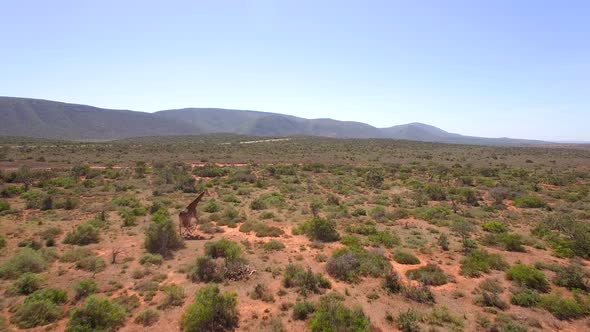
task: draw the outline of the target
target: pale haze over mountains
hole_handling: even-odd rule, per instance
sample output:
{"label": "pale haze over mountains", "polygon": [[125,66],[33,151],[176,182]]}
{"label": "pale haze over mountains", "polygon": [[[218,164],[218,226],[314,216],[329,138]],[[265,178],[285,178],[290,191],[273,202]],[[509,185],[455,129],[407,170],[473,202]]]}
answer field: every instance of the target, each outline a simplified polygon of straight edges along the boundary
{"label": "pale haze over mountains", "polygon": [[530,140],[502,138],[483,138],[450,133],[436,127],[420,123],[403,124],[385,128],[378,128],[361,122],[341,121],[330,119],[309,119],[283,114],[252,111],[210,108],[190,108],[167,110],[150,113],[126,110],[106,109],[83,105],[36,99],[9,97],[0,97],[0,135],[80,140],[89,139],[110,139],[145,136],[191,135],[219,133],[224,133],[259,136],[319,136],[339,138],[384,138],[447,143],[470,144],[537,144],[546,142]]}

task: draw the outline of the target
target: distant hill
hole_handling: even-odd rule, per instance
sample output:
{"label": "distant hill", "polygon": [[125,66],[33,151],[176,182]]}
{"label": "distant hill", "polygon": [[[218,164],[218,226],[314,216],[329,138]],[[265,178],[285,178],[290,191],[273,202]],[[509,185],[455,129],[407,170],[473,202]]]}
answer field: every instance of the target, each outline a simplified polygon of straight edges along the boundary
{"label": "distant hill", "polygon": [[226,133],[256,136],[321,136],[339,138],[386,138],[446,143],[469,144],[509,145],[518,144],[545,144],[547,142],[504,138],[488,138],[465,136],[447,132],[434,126],[418,123],[413,123],[384,128],[377,128],[364,123],[329,119],[308,119],[282,114],[253,111],[209,108],[190,108],[167,110],[151,113],[97,108],[90,106],[35,99],[8,97],[0,97],[0,136],[20,136],[75,140],[80,139],[110,139],[145,136],[193,135],[215,133]]}
{"label": "distant hill", "polygon": [[194,134],[199,132],[198,128],[193,125],[187,125],[172,119],[161,118],[152,114],[125,110],[119,110],[103,109],[89,106],[34,99],[6,97],[0,97],[0,134],[6,136],[21,136],[45,138],[78,139],[108,139],[141,136],[152,136],[171,135]]}

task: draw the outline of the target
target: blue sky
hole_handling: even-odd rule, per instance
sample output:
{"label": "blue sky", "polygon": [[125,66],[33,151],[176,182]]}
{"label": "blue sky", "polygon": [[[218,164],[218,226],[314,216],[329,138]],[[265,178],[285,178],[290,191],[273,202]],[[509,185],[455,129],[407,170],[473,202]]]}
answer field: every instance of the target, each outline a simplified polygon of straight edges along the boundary
{"label": "blue sky", "polygon": [[495,0],[369,1],[237,1],[220,0],[202,1],[110,1],[19,0],[3,2],[0,14],[0,95],[40,98],[87,104],[102,107],[149,111],[185,107],[222,107],[283,113],[312,118],[326,117],[365,122],[381,127],[411,122],[425,122],[453,132],[478,136],[590,141],[590,1]]}

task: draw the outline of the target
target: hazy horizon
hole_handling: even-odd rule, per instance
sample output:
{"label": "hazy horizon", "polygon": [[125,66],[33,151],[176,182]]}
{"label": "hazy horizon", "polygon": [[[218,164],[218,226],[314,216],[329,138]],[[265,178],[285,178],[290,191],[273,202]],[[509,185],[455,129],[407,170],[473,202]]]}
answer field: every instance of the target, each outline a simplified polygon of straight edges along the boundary
{"label": "hazy horizon", "polygon": [[74,1],[22,1],[5,4],[0,27],[3,44],[0,59],[5,65],[0,83],[0,95],[44,99],[116,109],[152,112],[159,110],[192,107],[228,108],[287,114],[307,118],[326,118],[367,123],[380,128],[413,122],[425,123],[452,132],[471,136],[523,138],[556,141],[590,141],[590,45],[586,42],[590,31],[590,3],[579,1],[552,2],[546,1],[481,1],[423,1],[421,5],[387,1],[347,2],[296,2],[250,1],[237,2],[171,1],[164,3],[144,1],[85,3]]}

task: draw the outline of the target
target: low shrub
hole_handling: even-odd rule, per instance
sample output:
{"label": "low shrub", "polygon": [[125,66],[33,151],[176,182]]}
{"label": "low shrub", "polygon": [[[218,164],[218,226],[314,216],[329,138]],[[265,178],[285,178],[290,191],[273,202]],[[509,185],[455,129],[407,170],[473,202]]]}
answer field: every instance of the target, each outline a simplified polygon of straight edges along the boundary
{"label": "low shrub", "polygon": [[550,291],[550,286],[548,282],[544,273],[529,265],[518,263],[508,270],[506,274],[507,279],[511,280],[520,286],[539,291],[544,293]]}
{"label": "low shrub", "polygon": [[283,275],[282,285],[287,288],[297,287],[299,293],[306,295],[310,293],[318,294],[323,292],[323,290],[331,288],[331,283],[320,273],[313,273],[309,267],[305,269],[299,265],[288,264]]}
{"label": "low shrub", "polygon": [[523,288],[525,289],[520,289],[516,291],[511,295],[510,302],[515,305],[523,307],[533,307],[537,306],[540,301],[541,297],[537,291],[529,289]]}
{"label": "low shrub", "polygon": [[382,285],[384,289],[393,294],[397,294],[403,291],[404,286],[402,282],[398,273],[392,270],[387,274],[386,274]]}
{"label": "low shrub", "polygon": [[400,240],[397,236],[387,231],[379,231],[375,233],[368,236],[368,240],[372,243],[376,245],[382,245],[386,247],[387,248],[391,248],[396,245],[399,245],[401,241]]}
{"label": "low shrub", "polygon": [[265,302],[274,302],[274,298],[272,294],[269,290],[264,284],[261,283],[257,283],[259,284],[256,284],[253,290],[250,294],[250,298],[254,300],[261,300]]}
{"label": "low shrub", "polygon": [[542,198],[535,196],[530,196],[526,195],[528,196],[521,196],[514,199],[514,204],[516,207],[523,208],[542,208],[546,206],[546,204]]}
{"label": "low shrub", "polygon": [[320,218],[314,218],[307,221],[302,224],[295,229],[295,233],[300,234],[306,234],[311,240],[315,240],[323,242],[333,242],[339,240],[340,237],[336,229],[335,223],[329,220]]}
{"label": "low shrub", "polygon": [[433,294],[428,286],[418,286],[408,285],[403,288],[403,295],[407,298],[416,302],[420,303],[431,304],[435,303],[435,299]]}
{"label": "low shrub", "polygon": [[100,240],[99,229],[87,222],[84,222],[75,227],[75,229],[66,234],[63,243],[67,244],[86,245],[93,243],[98,243]]}
{"label": "low shrub", "polygon": [[229,261],[240,259],[242,254],[242,250],[238,243],[233,241],[223,238],[217,241],[210,241],[205,243],[205,254],[212,258],[217,258],[222,257]]}
{"label": "low shrub", "polygon": [[400,264],[411,265],[421,264],[420,263],[420,261],[416,256],[409,252],[402,250],[396,250],[393,254],[393,260]]}
{"label": "low shrub", "polygon": [[481,276],[484,273],[488,273],[492,270],[504,270],[509,266],[499,254],[491,254],[484,250],[473,250],[461,260],[460,274],[464,276],[472,278]]}
{"label": "low shrub", "polygon": [[374,277],[378,277],[382,276],[391,269],[391,265],[387,259],[379,253],[366,251],[360,248],[352,247],[349,247],[336,250],[328,261],[326,267],[328,274],[339,280],[351,282],[357,281],[360,277],[369,275]]}
{"label": "low shrub", "polygon": [[112,331],[123,325],[127,313],[124,307],[106,298],[95,295],[90,295],[81,307],[73,309],[71,313],[71,317],[65,330],[69,332],[88,331]]}
{"label": "low shrub", "polygon": [[502,222],[498,221],[490,221],[482,224],[482,227],[484,231],[492,233],[503,233],[508,231],[508,228],[506,224]]}
{"label": "low shrub", "polygon": [[158,307],[160,309],[166,309],[170,307],[181,306],[183,305],[186,296],[183,287],[173,284],[169,285],[163,287],[162,290],[165,296],[161,303]]}
{"label": "low shrub", "polygon": [[26,272],[21,275],[13,284],[10,290],[10,292],[14,294],[27,295],[32,293],[41,288],[46,279],[34,273]]}
{"label": "low shrub", "polygon": [[45,289],[40,289],[34,292],[25,298],[25,302],[38,301],[42,301],[47,300],[53,303],[58,304],[65,304],[67,301],[67,291],[62,289],[54,288],[43,288]]}
{"label": "low shrub", "polygon": [[146,253],[141,256],[139,261],[141,265],[148,266],[152,265],[156,266],[155,265],[159,266],[163,263],[163,259],[162,255],[158,254],[154,254]]}
{"label": "low shrub", "polygon": [[501,299],[498,293],[481,290],[474,296],[474,303],[480,306],[485,307],[493,307],[502,310],[508,309],[509,305]]}
{"label": "low shrub", "polygon": [[30,248],[23,248],[6,261],[0,266],[0,278],[15,278],[24,273],[30,272],[33,273],[39,273],[45,270],[47,266],[46,260],[41,253]]}
{"label": "low shrub", "polygon": [[397,326],[400,331],[407,332],[417,332],[421,331],[419,324],[419,316],[417,312],[413,309],[408,309],[407,311],[399,313],[396,319]]}
{"label": "low shrub", "polygon": [[446,207],[439,205],[433,205],[435,206],[420,207],[415,210],[414,214],[417,218],[422,219],[428,221],[447,220],[451,214],[452,210]]}
{"label": "low shrub", "polygon": [[225,278],[224,274],[223,267],[218,264],[215,260],[206,256],[198,257],[195,262],[188,270],[187,274],[187,278],[193,282],[221,282]]}
{"label": "low shrub", "polygon": [[584,271],[580,265],[576,264],[571,264],[567,266],[559,269],[556,273],[554,280],[553,280],[556,285],[570,289],[575,289],[586,290],[590,289],[590,287],[586,279],[586,275]]}
{"label": "low shrub", "polygon": [[79,300],[87,297],[98,292],[98,288],[96,283],[93,279],[87,278],[79,281],[75,283],[73,287],[75,294],[75,300]]}
{"label": "low shrub", "polygon": [[0,201],[0,212],[9,211],[10,209],[10,205],[7,201],[1,200]]}
{"label": "low shrub", "polygon": [[311,313],[312,315],[315,311],[315,305],[314,303],[305,300],[297,302],[296,302],[294,306],[293,307],[293,319],[298,320],[306,320]]}
{"label": "low shrub", "polygon": [[36,298],[25,302],[17,307],[10,321],[22,329],[27,329],[48,324],[60,320],[63,316],[63,309],[56,303],[48,299],[42,299]]}
{"label": "low shrub", "polygon": [[249,233],[250,231],[254,231],[257,237],[278,237],[284,234],[283,230],[279,228],[274,226],[270,226],[261,222],[249,221],[242,224],[239,229],[240,232]]}
{"label": "low shrub", "polygon": [[285,248],[285,245],[281,242],[276,240],[272,240],[268,242],[263,244],[263,249],[266,251],[274,251],[281,250]]}
{"label": "low shrub", "polygon": [[144,310],[140,312],[139,312],[134,321],[137,324],[141,325],[145,327],[153,325],[155,323],[159,320],[159,315],[157,311],[152,308],[148,308]]}
{"label": "low shrub", "polygon": [[93,255],[94,256],[84,258],[78,261],[76,261],[75,266],[78,269],[94,273],[103,271],[105,269],[106,265],[105,261],[101,258]]}
{"label": "low shrub", "polygon": [[448,281],[448,277],[440,267],[434,264],[430,263],[425,266],[421,267],[417,269],[407,271],[406,274],[409,279],[418,281],[423,285],[427,285],[438,286],[446,284]]}
{"label": "low shrub", "polygon": [[182,315],[180,323],[182,331],[189,332],[212,331],[218,331],[231,330],[237,327],[238,322],[237,301],[237,294],[226,292],[222,294],[217,286],[213,285],[208,285],[198,290],[194,303],[190,305]]}
{"label": "low shrub", "polygon": [[565,298],[558,294],[549,294],[541,297],[539,305],[548,311],[552,314],[557,318],[561,320],[569,320],[579,318],[587,315],[588,311],[583,304],[578,301],[574,299],[569,299]]}
{"label": "low shrub", "polygon": [[309,324],[310,330],[313,332],[330,331],[354,331],[358,332],[371,331],[369,320],[360,309],[352,310],[345,306],[343,299],[340,295],[332,293],[321,297],[318,304],[315,312]]}
{"label": "low shrub", "polygon": [[215,213],[220,211],[221,210],[221,206],[218,204],[216,200],[212,199],[205,204],[203,210],[206,212],[211,213]]}

